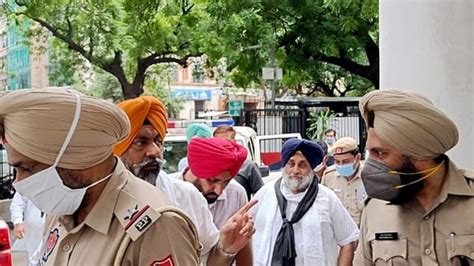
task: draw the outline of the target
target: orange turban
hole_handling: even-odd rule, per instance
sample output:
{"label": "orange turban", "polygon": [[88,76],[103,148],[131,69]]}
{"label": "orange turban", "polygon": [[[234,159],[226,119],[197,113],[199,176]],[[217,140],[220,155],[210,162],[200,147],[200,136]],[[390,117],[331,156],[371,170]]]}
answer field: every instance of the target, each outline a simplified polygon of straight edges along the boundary
{"label": "orange turban", "polygon": [[213,137],[214,138],[192,138],[188,146],[188,157],[189,167],[193,173],[199,178],[204,179],[210,179],[226,171],[229,171],[232,177],[236,176],[240,168],[246,159],[247,157],[247,150],[242,145],[226,139]]}
{"label": "orange turban", "polygon": [[164,106],[162,102],[153,96],[142,96],[137,98],[124,101],[117,105],[126,112],[131,124],[131,131],[127,138],[121,142],[117,143],[113,148],[114,155],[120,156],[128,149],[137,135],[146,118],[158,132],[163,140],[165,136],[167,125],[167,114]]}

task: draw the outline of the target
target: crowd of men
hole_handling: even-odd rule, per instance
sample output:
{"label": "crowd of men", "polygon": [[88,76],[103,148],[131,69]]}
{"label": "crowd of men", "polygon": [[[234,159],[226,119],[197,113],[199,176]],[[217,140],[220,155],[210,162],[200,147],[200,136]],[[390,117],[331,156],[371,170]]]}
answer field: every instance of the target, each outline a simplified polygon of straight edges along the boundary
{"label": "crowd of men", "polygon": [[326,139],[319,141],[291,139],[283,143],[281,150],[282,173],[279,179],[263,184],[257,165],[248,159],[247,150],[235,141],[235,129],[226,125],[213,130],[201,124],[192,125],[187,129],[188,145],[187,157],[181,160],[179,171],[171,174],[163,171],[163,144],[167,129],[167,111],[160,100],[151,96],[143,96],[115,104],[70,90],[49,88],[8,92],[0,95],[0,133],[11,164],[16,170],[15,188],[19,196],[15,207],[15,236],[22,238],[35,231],[23,226],[27,219],[18,206],[33,205],[37,221],[45,222],[41,239],[29,248],[30,265],[329,265],[474,265],[474,173],[457,167],[446,154],[459,141],[456,125],[426,98],[412,92],[388,90],[370,92],[360,100],[360,109],[368,130],[367,150],[368,157],[365,161],[357,143],[352,137],[336,137],[336,130],[326,130]]}

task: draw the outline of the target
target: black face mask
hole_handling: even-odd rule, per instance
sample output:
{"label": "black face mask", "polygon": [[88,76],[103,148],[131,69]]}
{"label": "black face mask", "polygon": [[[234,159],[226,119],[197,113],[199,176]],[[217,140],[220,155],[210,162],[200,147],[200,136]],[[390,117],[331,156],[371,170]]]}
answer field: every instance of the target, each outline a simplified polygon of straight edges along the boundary
{"label": "black face mask", "polygon": [[398,205],[411,201],[424,186],[424,179],[434,174],[440,167],[442,163],[433,168],[421,171],[416,171],[415,167],[409,160],[405,160],[403,166],[399,169],[394,171],[384,164],[369,158],[364,165],[361,176],[366,190],[369,197],[385,200]]}
{"label": "black face mask", "polygon": [[[415,182],[413,184],[401,187],[398,194],[394,199],[390,200],[390,203],[397,205],[401,205],[410,201],[414,199],[417,193],[423,189],[425,183],[424,179],[418,182],[415,181],[420,179],[424,176],[420,173],[416,173],[417,172],[412,162],[405,160],[403,166],[397,170],[400,174],[401,185],[409,184],[410,183]],[[401,174],[403,173],[414,173],[409,175]]]}

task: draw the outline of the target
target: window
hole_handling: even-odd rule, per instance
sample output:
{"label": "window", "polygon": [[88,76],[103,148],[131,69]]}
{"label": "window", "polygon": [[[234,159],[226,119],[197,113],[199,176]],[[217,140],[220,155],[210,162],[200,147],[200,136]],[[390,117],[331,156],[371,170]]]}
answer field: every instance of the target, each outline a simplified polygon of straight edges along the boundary
{"label": "window", "polygon": [[194,100],[195,106],[195,111],[198,112],[205,111],[205,101],[196,100],[195,102]]}

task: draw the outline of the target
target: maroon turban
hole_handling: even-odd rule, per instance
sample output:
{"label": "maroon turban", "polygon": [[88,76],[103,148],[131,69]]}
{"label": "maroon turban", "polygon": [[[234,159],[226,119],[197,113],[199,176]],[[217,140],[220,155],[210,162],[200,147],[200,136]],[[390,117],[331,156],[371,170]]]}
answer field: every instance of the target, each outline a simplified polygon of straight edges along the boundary
{"label": "maroon turban", "polygon": [[195,175],[199,178],[206,179],[212,178],[226,171],[230,171],[232,177],[236,176],[240,168],[246,159],[247,157],[247,150],[241,145],[229,140],[222,138],[193,138],[188,145],[188,159],[189,167],[194,175]]}

